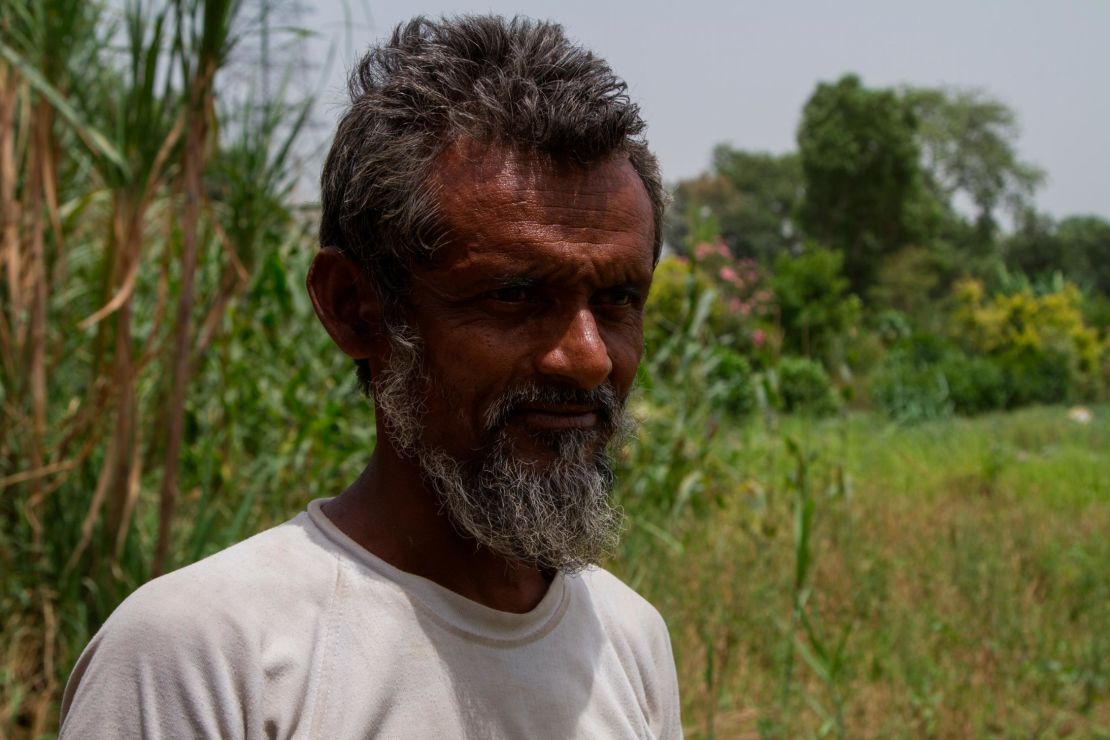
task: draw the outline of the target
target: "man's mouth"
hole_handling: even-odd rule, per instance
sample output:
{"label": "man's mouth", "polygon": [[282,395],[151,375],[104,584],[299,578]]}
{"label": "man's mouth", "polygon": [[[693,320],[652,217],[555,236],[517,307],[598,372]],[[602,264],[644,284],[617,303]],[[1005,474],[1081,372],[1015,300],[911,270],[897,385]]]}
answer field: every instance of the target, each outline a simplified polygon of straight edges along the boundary
{"label": "man's mouth", "polygon": [[579,429],[592,429],[597,426],[599,419],[598,407],[590,405],[562,405],[528,404],[517,408],[511,415],[511,419],[523,425],[537,430],[552,431]]}

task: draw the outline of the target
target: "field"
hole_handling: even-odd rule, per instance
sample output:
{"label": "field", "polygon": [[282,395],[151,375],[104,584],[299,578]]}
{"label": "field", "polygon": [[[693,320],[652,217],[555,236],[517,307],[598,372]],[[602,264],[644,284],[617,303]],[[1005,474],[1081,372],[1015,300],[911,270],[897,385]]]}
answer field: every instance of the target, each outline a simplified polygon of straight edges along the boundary
{"label": "field", "polygon": [[816,423],[792,419],[718,432],[705,453],[706,487],[716,489],[708,512],[689,509],[666,535],[634,528],[614,566],[660,607],[671,627],[679,668],[687,733],[695,737],[787,737],[828,735],[854,737],[1092,737],[1110,733],[1110,578],[1110,455],[1110,408],[1096,408],[1091,424],[1071,422],[1062,407],[1043,408],[900,428],[869,414]]}

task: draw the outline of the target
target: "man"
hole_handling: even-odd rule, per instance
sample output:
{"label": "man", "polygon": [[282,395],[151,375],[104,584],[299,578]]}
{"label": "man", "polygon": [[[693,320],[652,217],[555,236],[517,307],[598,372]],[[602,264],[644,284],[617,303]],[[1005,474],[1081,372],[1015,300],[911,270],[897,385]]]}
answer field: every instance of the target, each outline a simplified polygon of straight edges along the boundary
{"label": "man", "polygon": [[605,62],[568,42],[559,26],[488,16],[401,25],[387,44],[368,53],[352,76],[350,108],[342,119],[323,174],[321,245],[307,280],[313,305],[331,337],[356,363],[360,381],[374,399],[379,442],[364,472],[348,489],[283,525],[141,588],[114,613],[77,664],[63,700],[62,736],[273,737],[680,737],[675,667],[665,626],[652,606],[595,564],[614,543],[620,517],[608,501],[612,475],[606,447],[626,428],[623,409],[642,352],[642,311],[659,251],[663,198],[656,162],[639,137],[644,124]]}

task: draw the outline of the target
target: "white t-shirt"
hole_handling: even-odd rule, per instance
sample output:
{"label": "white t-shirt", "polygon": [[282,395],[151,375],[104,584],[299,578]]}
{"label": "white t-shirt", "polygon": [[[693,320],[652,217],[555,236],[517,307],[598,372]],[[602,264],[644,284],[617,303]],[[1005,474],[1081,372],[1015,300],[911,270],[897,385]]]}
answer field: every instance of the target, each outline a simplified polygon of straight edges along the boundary
{"label": "white t-shirt", "polygon": [[542,601],[528,614],[505,613],[483,606],[423,578],[396,569],[352,541],[328,519],[317,500],[296,518],[202,561],[148,583],[131,595],[112,615],[83,652],[66,686],[62,707],[61,737],[284,738],[621,738],[681,737],[677,682],[669,638],[663,619],[651,605],[606,571],[595,568],[575,576],[556,575]]}

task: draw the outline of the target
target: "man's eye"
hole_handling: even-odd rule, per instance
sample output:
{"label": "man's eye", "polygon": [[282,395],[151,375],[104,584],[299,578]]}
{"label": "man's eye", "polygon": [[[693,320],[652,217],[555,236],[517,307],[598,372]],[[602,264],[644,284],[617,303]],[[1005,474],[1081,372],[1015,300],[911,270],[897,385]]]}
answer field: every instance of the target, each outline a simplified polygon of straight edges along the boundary
{"label": "man's eye", "polygon": [[636,291],[629,289],[620,288],[602,291],[596,297],[596,302],[611,306],[625,306],[632,305],[635,301],[637,297]]}
{"label": "man's eye", "polygon": [[492,291],[487,295],[493,300],[506,303],[521,303],[530,301],[533,297],[531,289],[525,286],[514,286],[497,289]]}

